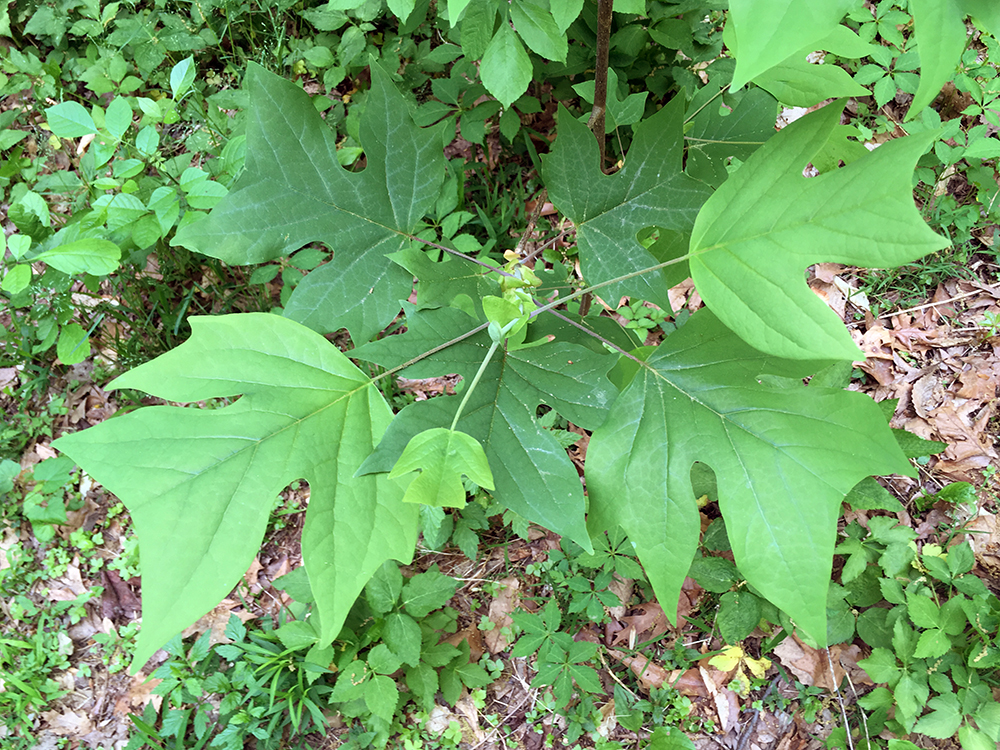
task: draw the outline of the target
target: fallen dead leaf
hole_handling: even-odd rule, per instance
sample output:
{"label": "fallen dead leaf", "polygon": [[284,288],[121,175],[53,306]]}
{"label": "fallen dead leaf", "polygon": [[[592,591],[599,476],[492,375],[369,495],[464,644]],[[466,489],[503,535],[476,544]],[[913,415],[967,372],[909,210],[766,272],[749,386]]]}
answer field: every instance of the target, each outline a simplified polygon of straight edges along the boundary
{"label": "fallen dead leaf", "polygon": [[634,583],[631,579],[626,579],[614,574],[613,578],[608,587],[608,590],[615,595],[621,604],[608,608],[611,617],[615,619],[622,619],[627,611],[626,603],[632,598]]}
{"label": "fallen dead leaf", "polygon": [[47,595],[50,601],[73,601],[86,592],[87,588],[83,583],[79,567],[79,558],[75,557],[68,567],[64,575],[47,582]]}
{"label": "fallen dead leaf", "polygon": [[975,554],[976,565],[973,572],[980,577],[987,586],[995,592],[1000,590],[1000,523],[997,516],[981,508],[978,514],[966,527],[969,539]]}
{"label": "fallen dead leaf", "polygon": [[243,622],[253,619],[254,615],[242,609],[236,610],[236,608],[241,606],[241,602],[227,598],[192,625],[185,629],[182,634],[185,638],[195,635],[200,635],[206,632],[210,632],[209,641],[210,646],[233,643],[225,634],[225,630],[231,615],[235,615]]}
{"label": "fallen dead leaf", "polygon": [[475,625],[464,628],[446,638],[443,642],[458,647],[462,641],[467,641],[470,648],[470,663],[478,662],[484,652],[482,632]]}
{"label": "fallen dead leaf", "polygon": [[519,607],[520,599],[520,581],[512,576],[499,581],[496,587],[498,592],[491,601],[488,612],[488,618],[494,625],[493,629],[486,631],[484,638],[486,646],[493,655],[506,650],[510,645],[508,635],[513,624],[510,614]]}
{"label": "fallen dead leaf", "polygon": [[116,621],[129,621],[135,619],[141,611],[141,603],[127,583],[114,570],[101,570],[101,581],[104,591],[102,598],[102,613],[104,617]]}
{"label": "fallen dead leaf", "polygon": [[921,377],[914,383],[911,392],[911,397],[913,408],[919,416],[925,419],[929,418],[932,411],[940,407],[944,401],[945,391],[936,373],[931,372]]}
{"label": "fallen dead leaf", "polygon": [[117,699],[114,709],[114,713],[119,716],[125,716],[130,713],[142,713],[143,708],[150,702],[158,712],[163,700],[163,695],[157,695],[152,692],[162,680],[150,677],[139,671],[132,679],[127,690]]}
{"label": "fallen dead leaf", "polygon": [[89,733],[93,728],[93,724],[90,718],[84,714],[68,710],[63,712],[57,711],[50,711],[42,712],[42,719],[46,722],[51,733],[62,736],[77,736]]}
{"label": "fallen dead leaf", "polygon": [[472,746],[480,746],[486,741],[486,734],[481,725],[478,709],[470,696],[465,695],[455,704],[455,711],[462,729],[462,740]]}
{"label": "fallen dead leaf", "polygon": [[[861,654],[860,648],[853,644],[838,644],[825,649],[816,649],[803,643],[797,636],[793,635],[780,643],[773,652],[777,659],[805,685],[831,690],[838,689],[846,674],[850,673],[853,683],[874,684],[857,664]],[[834,672],[831,676],[831,663]]]}
{"label": "fallen dead leaf", "polygon": [[596,730],[598,734],[606,739],[610,736],[611,732],[618,726],[614,699],[612,698],[609,702],[601,706],[599,710],[602,718]]}
{"label": "fallen dead leaf", "polygon": [[634,648],[638,640],[646,641],[651,640],[668,631],[670,626],[665,614],[658,602],[645,602],[634,609],[634,614],[619,619],[626,626],[615,635],[612,646],[626,645],[630,648]]}
{"label": "fallen dead leaf", "polygon": [[704,667],[699,667],[703,681],[716,708],[722,733],[727,734],[738,725],[740,708],[738,698],[734,692],[726,688],[717,687],[712,677]]}
{"label": "fallen dead leaf", "polygon": [[629,667],[639,681],[642,688],[647,692],[652,688],[661,688],[664,684],[671,685],[684,696],[709,698],[709,692],[705,684],[700,670],[696,668],[668,671],[651,661],[641,654],[631,655],[616,649],[611,649],[607,652],[613,658]]}

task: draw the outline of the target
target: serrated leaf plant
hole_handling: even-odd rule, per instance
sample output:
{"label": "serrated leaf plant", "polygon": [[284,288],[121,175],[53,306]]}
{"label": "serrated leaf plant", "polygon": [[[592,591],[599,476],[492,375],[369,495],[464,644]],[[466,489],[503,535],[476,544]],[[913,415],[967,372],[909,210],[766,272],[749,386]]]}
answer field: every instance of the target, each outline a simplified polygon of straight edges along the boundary
{"label": "serrated leaf plant", "polygon": [[[775,135],[761,124],[773,121],[777,104],[769,94],[732,91],[834,31],[851,2],[816,4],[804,0],[732,1],[730,19],[739,42],[734,81],[732,62],[708,68],[714,91],[688,102],[686,82],[664,107],[650,99],[617,171],[605,175],[591,134],[567,108],[559,112],[556,142],[541,158],[540,177],[557,211],[573,222],[582,263],[579,288],[545,286],[551,272],[528,255],[462,254],[428,231],[446,180],[443,127],[419,128],[391,73],[374,62],[356,131],[366,164],[359,172],[341,168],[335,137],[300,87],[253,64],[248,71],[247,168],[207,219],[183,221],[173,243],[239,265],[279,258],[317,241],[333,249],[333,260],[309,273],[288,299],[282,314],[241,314],[195,319],[187,343],[113,381],[110,387],[137,389],[176,404],[143,408],[54,443],[127,503],[141,538],[144,619],[135,666],[228,594],[258,550],[273,498],[287,483],[304,478],[311,488],[302,551],[314,594],[317,642],[322,647],[337,637],[356,597],[385,560],[409,561],[417,538],[418,506],[403,500],[419,462],[395,466],[415,437],[458,431],[483,448],[498,504],[566,536],[593,554],[592,538],[621,527],[632,541],[665,612],[671,612],[698,545],[700,527],[691,471],[697,463],[713,470],[730,543],[741,574],[816,644],[827,642],[827,599],[839,507],[846,493],[871,474],[914,473],[874,402],[857,393],[805,381],[831,364],[863,356],[841,324],[807,289],[803,272],[814,262],[897,265],[946,246],[919,218],[910,190],[914,165],[934,136],[902,138],[839,168],[826,149],[845,138],[839,126],[840,103],[828,104]],[[523,76],[519,44],[559,60],[562,35],[581,11],[576,4],[551,2],[548,17],[530,3],[444,3],[468,57],[483,56],[483,82],[490,86],[486,63],[497,54]],[[670,309],[668,286],[691,275],[707,305],[653,347],[641,347],[612,321],[571,302],[597,296],[612,310],[624,294]],[[411,378],[461,374],[461,394],[418,402],[393,415],[379,388],[400,372]],[[591,434],[583,481],[558,440],[540,422],[542,405]],[[447,469],[488,486],[480,455]],[[700,114],[722,103],[739,112],[738,128]],[[342,329],[351,335],[350,359],[322,335]],[[505,108],[518,96],[521,77],[496,96]],[[423,490],[410,495],[443,504],[456,498]],[[405,333],[380,334],[402,312]],[[350,360],[384,367],[372,378]],[[639,15],[645,5],[630,1],[615,8]],[[823,166],[818,177],[802,176],[808,164]],[[190,405],[221,398],[212,409]]]}

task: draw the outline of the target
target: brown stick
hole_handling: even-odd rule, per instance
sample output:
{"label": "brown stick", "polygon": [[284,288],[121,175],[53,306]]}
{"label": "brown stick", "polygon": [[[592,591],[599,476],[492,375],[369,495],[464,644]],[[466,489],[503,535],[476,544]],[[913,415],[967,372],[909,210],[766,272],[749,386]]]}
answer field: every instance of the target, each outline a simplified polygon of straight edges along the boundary
{"label": "brown stick", "polygon": [[600,165],[604,172],[606,156],[606,117],[607,85],[609,62],[610,34],[613,17],[613,0],[598,0],[597,55],[595,73],[595,92],[592,112],[588,125],[594,134],[598,142],[600,155]]}

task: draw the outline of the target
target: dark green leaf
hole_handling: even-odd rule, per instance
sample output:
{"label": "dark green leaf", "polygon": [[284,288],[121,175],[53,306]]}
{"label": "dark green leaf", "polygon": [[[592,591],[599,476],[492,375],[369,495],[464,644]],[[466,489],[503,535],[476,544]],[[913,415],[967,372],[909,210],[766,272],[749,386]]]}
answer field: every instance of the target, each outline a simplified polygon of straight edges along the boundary
{"label": "dark green leaf", "polygon": [[405,248],[425,213],[433,207],[445,174],[439,132],[415,127],[404,100],[378,65],[372,65],[372,84],[360,125],[360,136],[367,158],[367,168],[358,174],[345,170],[337,161],[337,136],[323,122],[308,96],[298,86],[251,63],[247,75],[252,104],[248,115],[246,168],[236,185],[205,220],[187,225],[179,231],[173,242],[231,263],[260,263],[286,255],[311,242],[322,241],[334,249],[334,260],[312,272],[297,286],[284,313],[322,333],[346,327],[355,341],[361,343],[386,326],[399,311],[399,301],[408,297],[412,278],[398,265],[387,262],[385,256]]}
{"label": "dark green leaf", "polygon": [[761,616],[761,607],[760,600],[748,591],[739,590],[726,593],[721,597],[717,620],[721,636],[726,643],[731,645],[738,644],[752,632],[760,622]]}
{"label": "dark green leaf", "polygon": [[[645,270],[656,264],[656,259],[635,239],[638,231],[653,226],[682,233],[691,231],[698,211],[710,194],[710,188],[682,173],[683,135],[682,131],[683,97],[676,97],[655,115],[638,125],[623,168],[613,175],[604,175],[601,171],[597,144],[591,131],[561,107],[558,118],[559,136],[550,154],[543,157],[542,173],[553,204],[574,222],[584,273],[591,284],[603,282],[633,272]],[[663,309],[670,310],[665,273],[661,270],[610,285],[605,296],[616,303],[624,294],[653,302]]]}
{"label": "dark green leaf", "polygon": [[446,605],[457,589],[458,581],[448,576],[442,575],[434,566],[431,570],[417,575],[407,581],[403,588],[401,601],[408,614],[417,619],[423,618],[433,611]]}
{"label": "dark green leaf", "polygon": [[[498,349],[469,401],[457,427],[483,444],[496,486],[497,499],[515,512],[572,539],[589,550],[590,538],[584,523],[584,498],[577,471],[558,442],[533,419],[537,405],[544,402],[578,426],[595,427],[603,421],[608,403],[616,391],[604,375],[613,360],[577,345],[558,341],[510,352]],[[449,339],[468,333],[476,324],[462,311],[447,308],[410,315],[407,332],[357,349],[351,355],[387,366],[397,365]],[[409,440],[422,430],[450,425],[460,398],[448,397],[416,402],[400,412],[379,448],[365,463],[361,471],[387,471]],[[406,376],[419,378],[458,372],[470,383],[492,342],[485,330],[403,371]]]}

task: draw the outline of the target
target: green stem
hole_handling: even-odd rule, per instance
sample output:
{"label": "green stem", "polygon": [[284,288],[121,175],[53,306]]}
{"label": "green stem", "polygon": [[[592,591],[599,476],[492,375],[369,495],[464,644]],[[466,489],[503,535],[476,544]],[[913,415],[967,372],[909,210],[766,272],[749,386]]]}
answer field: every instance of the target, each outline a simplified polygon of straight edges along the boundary
{"label": "green stem", "polygon": [[[677,258],[582,289],[564,297],[557,298],[551,302],[539,307],[530,314],[531,318],[581,296],[603,287],[683,262],[689,258],[691,254],[686,254]],[[428,357],[453,345],[471,337],[488,328],[489,323],[483,323],[467,332],[433,348],[407,361],[372,378],[373,383],[399,372]],[[491,358],[498,344],[494,342],[473,383],[477,382],[486,365]],[[463,404],[468,397],[467,393]],[[471,384],[469,394],[472,388]]]}
{"label": "green stem", "polygon": [[457,337],[435,347],[413,358],[402,364],[388,370],[372,378],[371,381],[373,383],[399,372],[434,354],[475,335],[476,334],[488,328],[489,323],[484,323]]}
{"label": "green stem", "polygon": [[598,289],[676,264],[689,260],[690,254],[686,253],[685,255],[609,280],[578,290],[567,296],[558,298],[546,304],[539,307],[530,314],[532,318],[542,313],[552,309],[571,300],[592,292]]}
{"label": "green stem", "polygon": [[499,341],[494,341],[487,353],[476,374],[467,389],[451,423],[450,430],[454,431],[468,401],[481,378],[492,357],[499,345]]}
{"label": "green stem", "polygon": [[728,84],[723,87],[707,101],[701,105],[698,109],[686,116],[684,120],[685,124],[690,121],[716,99],[724,94],[729,89]]}

